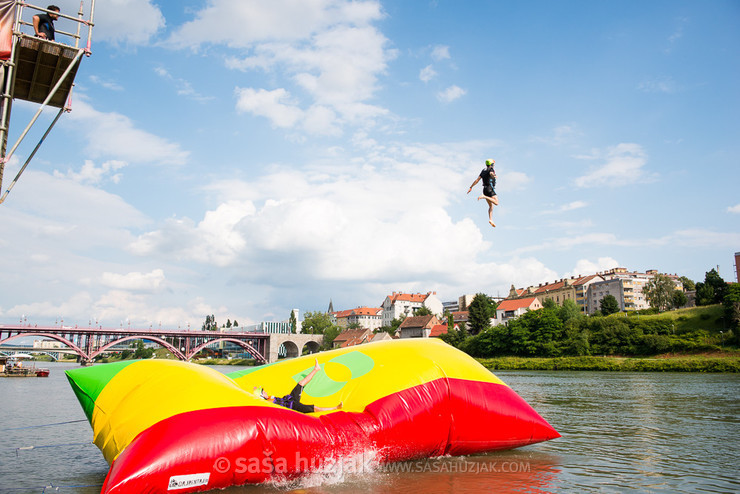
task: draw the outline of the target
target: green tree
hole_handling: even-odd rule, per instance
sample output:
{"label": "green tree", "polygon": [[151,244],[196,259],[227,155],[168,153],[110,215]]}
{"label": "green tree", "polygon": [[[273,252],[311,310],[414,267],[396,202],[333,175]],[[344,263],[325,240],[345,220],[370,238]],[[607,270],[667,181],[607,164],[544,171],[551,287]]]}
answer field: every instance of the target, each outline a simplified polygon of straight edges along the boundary
{"label": "green tree", "polygon": [[688,298],[684,292],[680,290],[674,290],[674,291],[671,297],[671,302],[674,308],[680,308],[686,305],[688,301]]}
{"label": "green tree", "polygon": [[218,329],[218,325],[216,321],[215,320],[215,316],[213,315],[208,316],[207,314],[204,324],[202,326],[202,330],[205,331],[215,331]]}
{"label": "green tree", "polygon": [[606,316],[611,314],[620,312],[620,307],[619,303],[615,297],[612,294],[608,294],[600,300],[600,310],[602,315]]}
{"label": "green tree", "polygon": [[457,348],[461,348],[461,346],[466,339],[467,335],[465,331],[459,329],[455,329],[453,324],[453,326],[451,329],[448,325],[448,332],[440,335],[440,339],[446,343]]}
{"label": "green tree", "polygon": [[730,327],[734,336],[734,344],[740,344],[740,283],[735,283],[728,286],[723,302],[724,309],[725,313],[724,316]]}
{"label": "green tree", "polygon": [[583,313],[581,311],[576,302],[571,299],[567,299],[559,309],[558,315],[563,323],[566,323],[572,319],[578,319],[584,317]]}
{"label": "green tree", "polygon": [[332,348],[333,344],[333,340],[339,335],[341,331],[338,326],[333,325],[330,327],[326,328],[323,334],[323,338],[322,347],[323,350],[328,350]]}
{"label": "green tree", "polygon": [[491,318],[495,317],[496,303],[488,296],[482,293],[477,293],[473,299],[468,309],[468,331],[471,335],[475,335],[491,326]]}
{"label": "green tree", "polygon": [[650,306],[657,309],[660,311],[664,311],[669,309],[671,305],[672,296],[675,289],[675,284],[669,277],[663,274],[656,274],[651,280],[647,282],[643,288],[643,292]]}
{"label": "green tree", "polygon": [[297,331],[297,322],[296,318],[295,313],[294,311],[291,311],[289,322],[291,329],[291,333],[296,333]]}
{"label": "green tree", "polygon": [[362,327],[360,323],[356,322],[353,322],[348,324],[346,329],[351,330],[362,329]]}
{"label": "green tree", "polygon": [[231,323],[230,319],[227,318],[227,321],[225,326],[227,329],[232,327],[232,323]]}
{"label": "green tree", "polygon": [[414,315],[417,316],[433,315],[432,311],[427,307],[425,306],[421,306],[414,311]]}
{"label": "green tree", "polygon": [[697,305],[708,305],[718,303],[722,303],[727,289],[727,284],[715,269],[713,269],[705,273],[705,281],[696,283],[696,301]]}
{"label": "green tree", "polygon": [[612,355],[617,354],[629,354],[634,352],[635,347],[642,338],[642,332],[637,328],[632,328],[623,320],[627,318],[593,318],[589,321],[591,328],[591,336],[590,340],[592,352],[594,354]]}
{"label": "green tree", "polygon": [[309,311],[305,313],[302,325],[301,333],[306,334],[324,334],[327,329],[334,327],[331,321],[330,315],[327,313],[319,311],[313,312]]}
{"label": "green tree", "polygon": [[691,291],[695,290],[695,282],[685,276],[682,276],[678,278],[681,282],[683,286],[683,290],[686,291]]}
{"label": "green tree", "polygon": [[383,332],[381,331],[387,332],[390,336],[395,336],[396,332],[397,332],[398,328],[405,318],[405,316],[401,316],[403,317],[393,319],[390,326],[384,326],[374,331],[376,333]]}
{"label": "green tree", "polygon": [[571,319],[566,325],[565,334],[565,338],[562,342],[562,350],[565,354],[578,356],[589,355],[590,351],[589,334],[588,330],[575,321],[582,321],[586,318],[581,318],[579,319]]}
{"label": "green tree", "polygon": [[139,340],[137,343],[136,349],[133,355],[133,359],[145,359],[150,358],[153,354],[154,350],[150,348],[145,348],[142,340]]}
{"label": "green tree", "polygon": [[234,320],[233,325],[233,327],[239,327],[239,325],[237,321],[238,320]]}

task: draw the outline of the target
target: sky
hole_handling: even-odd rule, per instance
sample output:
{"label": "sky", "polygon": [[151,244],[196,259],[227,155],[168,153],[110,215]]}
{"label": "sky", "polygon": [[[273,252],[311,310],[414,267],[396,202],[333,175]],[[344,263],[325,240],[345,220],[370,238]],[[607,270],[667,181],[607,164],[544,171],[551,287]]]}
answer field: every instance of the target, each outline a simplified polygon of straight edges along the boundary
{"label": "sky", "polygon": [[[77,74],[71,112],[63,116],[0,209],[0,251],[3,257],[0,291],[0,323],[56,324],[178,328],[199,328],[208,314],[243,325],[288,319],[292,308],[305,312],[379,305],[393,291],[435,293],[444,302],[475,292],[504,297],[512,284],[521,287],[621,266],[634,271],[656,270],[700,280],[716,266],[724,280],[735,281],[733,253],[740,251],[740,4],[736,1],[564,1],[182,0],[97,0],[91,57],[84,59]],[[498,205],[490,227],[480,185],[466,194],[487,159],[496,159]],[[5,167],[5,190],[56,112],[50,108]],[[38,106],[18,100],[14,102],[9,141],[14,143]],[[77,0],[56,0],[64,13],[76,13]],[[56,29],[74,31],[68,21],[60,19]]]}

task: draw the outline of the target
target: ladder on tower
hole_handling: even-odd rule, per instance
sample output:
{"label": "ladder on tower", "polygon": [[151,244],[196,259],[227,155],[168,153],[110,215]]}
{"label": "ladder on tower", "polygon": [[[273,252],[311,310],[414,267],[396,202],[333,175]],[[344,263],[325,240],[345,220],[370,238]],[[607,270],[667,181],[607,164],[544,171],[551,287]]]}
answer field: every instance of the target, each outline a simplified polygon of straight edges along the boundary
{"label": "ladder on tower", "polygon": [[[2,191],[4,168],[46,107],[59,108],[55,117],[8,187],[0,197],[1,205],[62,114],[70,110],[69,103],[76,75],[83,55],[90,55],[95,0],[91,0],[89,19],[84,18],[84,6],[81,1],[77,17],[67,15],[29,4],[22,0],[0,0],[0,59],[2,63],[0,78],[0,190]],[[56,30],[56,34],[72,40],[70,45],[33,36],[33,24],[23,18],[27,8],[32,12],[31,16],[49,12],[76,23],[76,33]],[[9,151],[7,149],[12,102],[17,99],[39,104],[39,108]],[[87,42],[84,48],[80,47],[82,26],[87,26]]]}

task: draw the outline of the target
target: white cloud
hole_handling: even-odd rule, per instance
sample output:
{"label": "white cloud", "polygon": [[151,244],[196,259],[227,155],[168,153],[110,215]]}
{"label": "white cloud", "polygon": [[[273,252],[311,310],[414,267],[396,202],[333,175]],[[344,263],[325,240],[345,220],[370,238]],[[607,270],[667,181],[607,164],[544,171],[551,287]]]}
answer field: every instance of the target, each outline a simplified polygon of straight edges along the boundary
{"label": "white cloud", "polygon": [[675,44],[683,37],[685,25],[689,23],[689,18],[685,17],[680,17],[676,19],[677,25],[675,30],[667,37],[668,45],[664,50],[665,54],[670,54],[672,51]]}
{"label": "white cloud", "polygon": [[740,233],[734,232],[719,232],[697,228],[683,230],[677,231],[672,235],[672,239],[668,239],[667,244],[676,243],[683,246],[706,247],[717,247],[734,248],[740,244]]}
{"label": "white cloud", "polygon": [[201,103],[213,100],[214,98],[210,96],[204,96],[195,90],[190,82],[184,79],[175,77],[170,74],[168,70],[160,66],[154,69],[155,73],[175,86],[177,95],[187,97],[187,98]]}
{"label": "white cloud", "polygon": [[79,183],[94,184],[99,184],[103,182],[107,179],[114,183],[120,182],[121,174],[113,173],[114,172],[128,165],[126,162],[115,160],[106,161],[100,167],[96,167],[94,162],[90,160],[86,160],[79,172],[75,172],[70,169],[65,175],[55,169],[54,175],[60,178],[65,177]]}
{"label": "white cloud", "polygon": [[560,208],[560,211],[569,211],[582,208],[588,205],[587,204],[587,203],[583,201],[574,201],[564,205]]}
{"label": "white cloud", "polygon": [[[464,161],[472,154],[452,146],[401,146],[384,151],[367,149],[366,158],[348,169],[345,164],[349,159],[337,156],[335,164],[305,167],[299,175],[282,167],[251,182],[232,180],[213,183],[207,190],[222,202],[199,222],[185,218],[168,220],[156,230],[142,235],[130,245],[137,255],[185,259],[231,268],[249,275],[250,280],[268,280],[274,284],[302,279],[317,280],[346,280],[359,283],[405,279],[428,279],[436,282],[467,283],[464,272],[474,273],[478,264],[474,258],[488,248],[478,227],[468,217],[454,222],[445,208],[469,179]],[[446,242],[430,241],[429,232]],[[447,263],[451,257],[460,262]]]}
{"label": "white cloud", "polygon": [[431,56],[433,60],[438,61],[450,59],[449,46],[443,45],[438,45],[433,48]]}
{"label": "white cloud", "polygon": [[575,179],[575,184],[580,187],[608,186],[615,187],[653,180],[654,176],[646,172],[643,168],[647,162],[647,155],[642,146],[632,143],[621,143],[616,146],[608,148],[602,158],[599,152],[594,156],[588,158],[606,162],[598,167],[592,168],[589,172]]}
{"label": "white cloud", "polygon": [[602,272],[614,268],[619,267],[618,261],[610,257],[599,257],[595,262],[587,259],[581,259],[576,262],[574,269],[570,272],[565,274],[564,277],[578,276],[582,275],[585,276],[599,272]]}
{"label": "white cloud", "polygon": [[[149,43],[152,37],[165,27],[165,19],[158,6],[150,0],[107,0],[96,2],[93,35],[94,42],[103,41],[115,44],[143,45]],[[76,12],[79,6],[78,1],[61,0],[65,3],[59,5],[65,13]],[[86,8],[90,7],[86,1]],[[64,5],[70,5],[66,9]]]}
{"label": "white cloud", "polygon": [[583,208],[587,206],[587,203],[583,201],[579,200],[564,204],[557,208],[552,210],[546,210],[541,214],[554,214],[561,213]]}
{"label": "white cloud", "polygon": [[649,93],[665,93],[669,94],[677,92],[677,84],[669,76],[664,78],[656,78],[644,80],[638,86],[638,90]]}
{"label": "white cloud", "polygon": [[528,175],[522,172],[514,171],[506,171],[498,175],[498,183],[506,184],[506,189],[511,190],[519,190],[524,189],[526,185],[530,183],[533,180]]}
{"label": "white cloud", "polygon": [[273,41],[295,41],[308,38],[314,34],[339,24],[363,26],[383,18],[380,2],[374,1],[318,0],[309,1],[301,0],[273,0],[269,2],[258,0],[242,0],[238,2],[227,0],[211,0],[206,7],[195,13],[195,19],[186,23],[174,30],[168,41],[171,45],[181,48],[196,48],[204,44],[223,44],[231,47],[248,48],[257,43]]}
{"label": "white cloud", "polygon": [[91,75],[89,78],[91,82],[92,82],[105,88],[115,91],[121,91],[125,88],[116,82],[103,78],[96,75]]}
{"label": "white cloud", "polygon": [[542,137],[534,137],[533,140],[554,146],[561,146],[570,143],[576,138],[582,135],[582,134],[574,124],[566,124],[555,127],[550,135]]}
{"label": "white cloud", "polygon": [[731,213],[740,214],[740,204],[736,204],[738,205],[728,207],[727,210],[727,212]]}
{"label": "white cloud", "polygon": [[293,128],[303,116],[303,111],[299,108],[291,97],[289,92],[282,88],[269,91],[263,89],[243,88],[236,88],[237,100],[237,110],[268,118],[274,126],[284,128]]}
{"label": "white cloud", "polygon": [[[382,18],[380,3],[372,1],[318,0],[310,2],[293,0],[227,2],[223,0],[214,0],[204,9],[196,13],[196,19],[183,25],[173,33],[169,41],[170,46],[196,48],[204,44],[216,44],[238,49],[237,55],[225,55],[227,67],[240,70],[263,70],[278,73],[296,84],[296,90],[285,87],[277,89],[241,88],[237,90],[237,109],[270,118],[273,125],[283,128],[300,128],[310,133],[337,135],[343,125],[364,125],[389,112],[385,109],[367,103],[378,90],[378,76],[386,70],[388,62],[395,57],[395,51],[386,48],[388,41],[372,23]],[[309,121],[301,122],[304,115]],[[244,57],[244,49],[250,53]]]}
{"label": "white cloud", "polygon": [[165,281],[164,271],[161,269],[156,269],[148,273],[134,272],[123,274],[107,272],[102,273],[101,278],[101,284],[112,289],[135,291],[153,291],[159,289]]}
{"label": "white cloud", "polygon": [[465,95],[467,91],[455,85],[453,85],[442,91],[437,94],[437,98],[441,101],[445,103],[449,103],[456,100]]}
{"label": "white cloud", "polygon": [[239,201],[233,200],[221,204],[214,210],[206,212],[203,220],[196,225],[190,219],[168,219],[159,230],[140,235],[129,247],[132,253],[142,256],[147,256],[157,252],[165,257],[173,257],[177,259],[186,259],[218,266],[226,266],[234,262],[247,244],[246,239],[236,229],[237,224],[245,217],[254,213],[255,209],[250,201]]}
{"label": "white cloud", "polygon": [[433,69],[432,65],[428,65],[421,70],[419,76],[420,80],[424,82],[427,82],[434,78],[437,74],[435,70]]}
{"label": "white cloud", "polygon": [[520,247],[514,250],[514,253],[517,254],[547,250],[568,250],[581,245],[614,245],[618,243],[624,245],[624,241],[619,242],[616,235],[609,233],[590,233],[579,235],[571,235],[566,237],[551,239],[541,243],[533,245]]}
{"label": "white cloud", "polygon": [[86,151],[94,158],[108,158],[135,163],[183,164],[189,155],[177,144],[138,128],[127,116],[114,112],[107,113],[99,111],[94,108],[82,98],[78,97],[73,110],[69,117],[86,136]]}

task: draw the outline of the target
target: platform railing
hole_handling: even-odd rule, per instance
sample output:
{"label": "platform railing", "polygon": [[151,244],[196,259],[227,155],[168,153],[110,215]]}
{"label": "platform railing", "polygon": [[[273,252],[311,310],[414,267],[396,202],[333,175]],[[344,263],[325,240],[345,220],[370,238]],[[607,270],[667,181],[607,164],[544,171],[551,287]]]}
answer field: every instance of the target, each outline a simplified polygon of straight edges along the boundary
{"label": "platform railing", "polygon": [[[34,5],[21,0],[15,0],[15,16],[10,57],[2,62],[2,69],[0,75],[2,106],[0,113],[0,190],[2,190],[4,168],[43,111],[62,86],[66,86],[63,95],[69,90],[69,95],[65,96],[66,104],[57,103],[53,105],[62,107],[10,185],[0,197],[0,205],[4,202],[7,196],[63,112],[70,110],[69,100],[77,68],[83,54],[89,56],[91,52],[92,29],[94,25],[95,0],[91,0],[89,19],[84,19],[84,3],[80,1],[80,7],[76,17]],[[49,86],[49,91],[39,108],[8,153],[7,149],[12,101],[15,97],[15,88],[19,59],[19,45],[22,40],[30,38],[39,41],[39,52],[46,46],[58,46],[65,49],[73,48],[78,51],[57,81]],[[24,33],[22,29],[34,25],[23,19],[25,9],[58,15],[60,19],[67,19],[76,23],[76,32],[73,33],[55,29],[55,34],[70,38],[70,44],[38,38],[31,34]],[[83,26],[87,26],[87,38],[85,48],[80,48],[81,34]],[[34,77],[39,68],[37,65],[34,69]]]}

